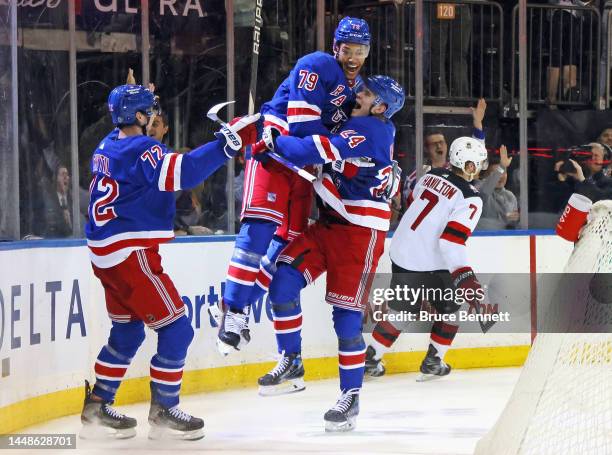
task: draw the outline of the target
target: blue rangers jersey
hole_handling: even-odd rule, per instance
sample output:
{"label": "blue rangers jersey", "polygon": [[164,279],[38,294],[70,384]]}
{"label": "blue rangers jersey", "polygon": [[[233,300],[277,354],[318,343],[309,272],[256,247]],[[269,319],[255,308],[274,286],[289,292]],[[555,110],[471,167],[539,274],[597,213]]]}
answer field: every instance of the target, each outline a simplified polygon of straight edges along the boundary
{"label": "blue rangers jersey", "polygon": [[386,191],[393,173],[392,159],[395,128],[391,121],[385,121],[373,116],[352,118],[341,127],[336,134],[326,136],[320,135],[313,135],[302,139],[289,136],[279,136],[276,140],[276,150],[298,166],[310,164],[323,164],[322,176],[314,183],[314,189],[322,200],[350,223],[383,231],[388,231],[391,213]]}
{"label": "blue rangers jersey", "polygon": [[103,268],[111,267],[125,260],[134,250],[153,247],[174,238],[173,223],[175,212],[174,191],[194,187],[221,166],[229,157],[224,153],[225,140],[219,140],[203,145],[184,155],[169,152],[165,145],[150,137],[143,135],[118,138],[119,130],[115,129],[100,142],[92,157],[91,166],[93,177],[90,187],[89,219],[85,229],[91,260],[96,266]]}
{"label": "blue rangers jersey", "polygon": [[[267,125],[272,125],[279,129],[283,135],[302,137],[313,135],[328,135],[330,130],[348,119],[355,97],[354,92],[346,78],[340,65],[332,55],[322,52],[314,52],[299,59],[287,78],[280,85],[273,98],[262,106],[261,112]],[[358,78],[356,86],[362,82]]]}

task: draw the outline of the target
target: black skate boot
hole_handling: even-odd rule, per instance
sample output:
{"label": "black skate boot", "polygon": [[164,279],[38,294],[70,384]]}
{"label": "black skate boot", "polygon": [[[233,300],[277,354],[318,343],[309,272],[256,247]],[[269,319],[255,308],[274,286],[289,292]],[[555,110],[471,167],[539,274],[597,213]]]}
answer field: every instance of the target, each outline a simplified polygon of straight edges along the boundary
{"label": "black skate boot", "polygon": [[420,371],[422,374],[415,380],[418,382],[423,382],[442,377],[448,375],[451,370],[451,366],[447,364],[437,356],[438,350],[430,343],[427,354],[420,367]]}
{"label": "black skate boot", "polygon": [[225,356],[234,350],[239,350],[248,344],[250,340],[250,331],[248,327],[250,308],[248,305],[242,312],[229,309],[224,313],[219,330],[216,343],[218,349],[221,354]]}
{"label": "black skate boot", "polygon": [[325,426],[325,432],[344,432],[353,430],[356,425],[356,418],[359,413],[359,397],[360,389],[350,389],[342,393],[336,404],[324,414]]}
{"label": "black skate boot", "polygon": [[384,375],[386,371],[384,364],[381,359],[376,360],[375,357],[376,351],[372,346],[368,346],[366,350],[365,366],[365,370],[364,372],[365,376],[376,377],[380,377]]}
{"label": "black skate boot", "polygon": [[263,396],[270,396],[298,392],[305,389],[303,378],[304,374],[304,369],[301,354],[297,353],[291,354],[286,354],[283,352],[282,356],[275,367],[268,373],[258,379],[259,389],[259,394]]}
{"label": "black skate boot", "polygon": [[151,427],[148,437],[153,440],[168,439],[191,440],[198,440],[204,438],[204,422],[202,419],[189,415],[176,406],[170,408],[166,408],[156,401],[152,384],[151,386],[151,405],[148,420]]}
{"label": "black skate boot", "polygon": [[92,392],[89,382],[85,380],[85,395],[84,406],[81,415],[81,420],[83,427],[79,433],[79,437],[85,439],[102,439],[109,438],[125,439],[134,437],[137,434],[135,428],[137,424],[136,419],[123,415],[111,407],[112,402],[97,401],[92,398]]}

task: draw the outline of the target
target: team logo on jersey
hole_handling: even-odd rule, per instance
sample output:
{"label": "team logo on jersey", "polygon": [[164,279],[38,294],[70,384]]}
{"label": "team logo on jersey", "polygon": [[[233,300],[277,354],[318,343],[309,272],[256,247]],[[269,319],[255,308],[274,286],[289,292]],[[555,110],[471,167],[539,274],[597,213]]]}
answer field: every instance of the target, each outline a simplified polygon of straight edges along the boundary
{"label": "team logo on jersey", "polygon": [[268,202],[276,202],[277,197],[276,193],[267,193],[267,198]]}
{"label": "team logo on jersey", "polygon": [[339,107],[343,104],[347,97],[345,96],[347,95],[341,95],[331,100],[330,102],[336,106]]}
{"label": "team logo on jersey", "polygon": [[348,118],[346,114],[343,110],[339,109],[333,114],[332,119],[333,123],[340,123],[348,120]]}
{"label": "team logo on jersey", "polygon": [[341,84],[340,83],[330,94],[330,95],[335,97],[339,95],[345,90],[345,86]]}
{"label": "team logo on jersey", "polygon": [[152,314],[147,314],[146,317],[149,323],[151,323],[155,322],[156,319],[154,315]]}

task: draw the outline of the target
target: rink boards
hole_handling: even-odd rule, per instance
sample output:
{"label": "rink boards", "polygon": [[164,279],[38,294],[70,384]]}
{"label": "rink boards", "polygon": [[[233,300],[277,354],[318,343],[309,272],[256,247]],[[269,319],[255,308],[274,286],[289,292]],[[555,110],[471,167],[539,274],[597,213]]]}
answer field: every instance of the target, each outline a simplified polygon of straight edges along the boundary
{"label": "rink boards", "polygon": [[[79,412],[82,405],[84,379],[94,380],[93,363],[108,334],[110,324],[105,310],[102,288],[92,273],[85,244],[82,240],[17,242],[0,246],[1,277],[0,293],[0,434],[63,415]],[[233,246],[233,237],[182,238],[161,247],[164,268],[173,279],[187,306],[196,335],[189,352],[183,383],[184,393],[190,393],[253,386],[257,377],[273,366],[276,349],[269,306],[263,300],[254,310],[251,324],[252,340],[245,350],[223,359],[214,348],[215,329],[206,311],[208,305],[215,304],[220,297],[227,267]],[[571,251],[572,245],[554,236],[541,233],[521,233],[524,235],[474,236],[468,243],[471,259],[477,273],[527,273],[561,271]],[[303,326],[303,351],[308,380],[337,376],[337,343],[331,320],[331,307],[323,301],[325,285],[323,277],[302,292]],[[463,333],[458,336],[447,359],[455,368],[471,368],[522,365],[528,351],[531,333]],[[117,399],[118,404],[147,400],[149,361],[154,351],[156,336],[149,336],[133,361]],[[386,359],[389,372],[416,371],[427,346],[428,333],[403,335]],[[378,270],[388,273],[390,266],[387,249]]]}

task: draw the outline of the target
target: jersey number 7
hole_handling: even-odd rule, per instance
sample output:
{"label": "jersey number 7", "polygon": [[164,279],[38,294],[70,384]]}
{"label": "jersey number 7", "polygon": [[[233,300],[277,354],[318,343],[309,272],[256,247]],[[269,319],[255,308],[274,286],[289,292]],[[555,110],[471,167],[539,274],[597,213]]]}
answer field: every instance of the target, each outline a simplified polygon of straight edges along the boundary
{"label": "jersey number 7", "polygon": [[439,201],[439,197],[435,194],[429,190],[425,190],[420,197],[421,200],[428,200],[426,205],[421,212],[417,217],[411,226],[412,231],[416,229],[427,215],[430,213],[433,208]]}

